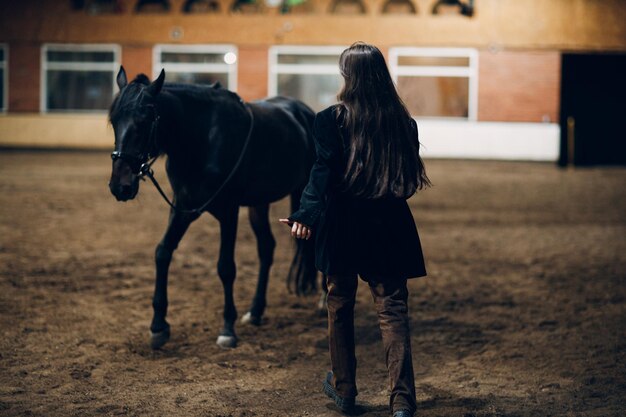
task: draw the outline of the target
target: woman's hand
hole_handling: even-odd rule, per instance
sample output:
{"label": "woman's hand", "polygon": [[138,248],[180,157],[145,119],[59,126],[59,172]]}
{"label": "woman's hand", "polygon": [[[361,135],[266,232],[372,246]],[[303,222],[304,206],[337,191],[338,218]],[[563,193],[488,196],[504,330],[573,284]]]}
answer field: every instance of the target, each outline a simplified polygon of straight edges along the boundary
{"label": "woman's hand", "polygon": [[298,222],[293,222],[288,219],[279,219],[280,222],[289,226],[291,226],[291,235],[298,239],[305,239],[307,240],[311,238],[312,232],[311,228],[305,225]]}

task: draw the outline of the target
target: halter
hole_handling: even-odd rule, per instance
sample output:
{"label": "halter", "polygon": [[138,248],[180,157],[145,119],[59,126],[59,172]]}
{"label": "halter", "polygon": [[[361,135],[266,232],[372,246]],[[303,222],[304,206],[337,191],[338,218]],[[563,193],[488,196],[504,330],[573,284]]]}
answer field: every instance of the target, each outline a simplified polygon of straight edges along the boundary
{"label": "halter", "polygon": [[135,174],[141,179],[147,176],[151,181],[159,193],[166,202],[174,211],[185,214],[200,214],[209,206],[235,174],[241,163],[246,152],[252,133],[254,125],[254,116],[249,106],[241,98],[240,101],[247,111],[250,117],[250,124],[244,144],[238,159],[226,179],[209,199],[205,203],[198,207],[193,209],[183,209],[178,207],[169,199],[156,179],[153,171],[151,167],[157,159],[159,155],[152,156],[150,153],[151,144],[156,144],[156,137],[158,125],[160,118],[153,105],[154,117],[150,132],[147,149],[139,156],[128,154],[118,151],[112,152],[111,157],[114,160],[121,159],[128,163]]}
{"label": "halter", "polygon": [[148,169],[158,157],[158,154],[154,156],[149,152],[155,144],[156,146],[156,137],[158,125],[161,117],[158,114],[154,105],[148,105],[152,110],[154,116],[151,124],[150,131],[146,146],[142,153],[138,155],[127,153],[120,151],[115,151],[110,154],[113,161],[120,159],[128,163],[133,173],[138,175],[141,180],[145,174],[143,172],[144,168],[148,163]]}

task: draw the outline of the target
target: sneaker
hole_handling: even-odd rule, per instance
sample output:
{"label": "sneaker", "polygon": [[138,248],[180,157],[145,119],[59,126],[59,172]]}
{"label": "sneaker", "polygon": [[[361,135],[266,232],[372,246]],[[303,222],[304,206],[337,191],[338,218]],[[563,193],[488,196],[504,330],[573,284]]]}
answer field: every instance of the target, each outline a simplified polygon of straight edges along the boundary
{"label": "sneaker", "polygon": [[355,397],[342,397],[337,393],[335,389],[332,385],[332,373],[333,372],[329,371],[323,384],[323,389],[327,396],[333,400],[337,406],[342,412],[347,413],[353,410],[355,405]]}
{"label": "sneaker", "polygon": [[413,417],[413,414],[409,412],[411,411],[405,410],[399,410],[393,413],[393,417]]}

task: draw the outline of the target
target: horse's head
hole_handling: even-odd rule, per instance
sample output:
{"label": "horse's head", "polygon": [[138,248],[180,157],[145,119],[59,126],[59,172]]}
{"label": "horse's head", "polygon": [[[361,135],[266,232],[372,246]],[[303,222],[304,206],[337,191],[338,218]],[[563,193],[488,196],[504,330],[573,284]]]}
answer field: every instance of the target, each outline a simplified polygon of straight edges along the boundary
{"label": "horse's head", "polygon": [[153,83],[143,74],[138,75],[134,80],[128,83],[126,73],[121,66],[116,80],[120,90],[112,103],[109,114],[109,119],[115,134],[115,150],[111,155],[113,160],[111,177],[109,185],[111,191],[118,201],[126,201],[134,198],[138,192],[140,175],[142,166],[147,163],[149,159],[158,155],[158,148],[156,142],[156,136],[159,118],[156,106],[156,99],[162,88],[166,74],[162,70],[159,76]]}

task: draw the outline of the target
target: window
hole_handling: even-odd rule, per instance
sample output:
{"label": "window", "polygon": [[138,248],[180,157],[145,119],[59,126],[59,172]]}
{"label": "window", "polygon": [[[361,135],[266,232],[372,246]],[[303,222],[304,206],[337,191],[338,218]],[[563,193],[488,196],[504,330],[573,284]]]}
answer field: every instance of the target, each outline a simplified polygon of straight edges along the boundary
{"label": "window", "polygon": [[8,46],[4,44],[0,44],[0,111],[4,113],[7,109],[8,95]]}
{"label": "window", "polygon": [[471,0],[467,3],[460,0],[437,0],[434,4],[432,8],[432,14],[437,15],[441,14],[448,15],[460,14],[468,17],[472,17],[474,13],[474,2],[475,1]]}
{"label": "window", "polygon": [[346,47],[310,46],[272,46],[269,52],[269,95],[283,95],[300,99],[316,111],[321,110],[336,102],[336,97],[342,85],[343,80],[339,72],[338,61],[341,53]]}
{"label": "window", "polygon": [[96,44],[47,44],[42,47],[41,111],[95,111],[106,110],[110,105],[116,89],[115,78],[116,72],[119,68],[120,47],[116,45]]}
{"label": "window", "polygon": [[420,117],[462,118],[476,121],[477,111],[478,63],[478,54],[476,50],[463,48],[420,48],[398,47],[390,48],[389,55],[391,73],[397,85],[399,93],[413,116]]}
{"label": "window", "polygon": [[153,71],[155,78],[163,68],[166,73],[166,82],[211,84],[218,82],[233,92],[237,89],[237,69],[238,49],[232,45],[155,45],[153,52]]}
{"label": "window", "polygon": [[366,8],[364,4],[361,0],[333,0],[330,6],[330,13],[335,14],[366,14]]}
{"label": "window", "polygon": [[383,14],[416,14],[417,10],[414,4],[409,0],[386,0],[383,6],[382,11]]}
{"label": "window", "polygon": [[253,0],[234,0],[231,7],[230,11],[235,13],[250,14],[260,14],[266,12],[264,5],[265,2]]}
{"label": "window", "polygon": [[135,6],[135,13],[160,13],[167,12],[171,9],[168,0],[138,0]]}
{"label": "window", "polygon": [[182,9],[184,13],[218,13],[220,10],[220,3],[216,0],[186,0],[184,4]]}
{"label": "window", "polygon": [[84,7],[87,13],[92,15],[109,14],[118,14],[124,12],[124,6],[122,0],[89,0],[82,2],[84,3]]}
{"label": "window", "polygon": [[313,2],[305,0],[281,0],[278,5],[280,13],[285,14],[298,14],[302,15],[311,14],[315,13],[316,9],[316,4]]}

